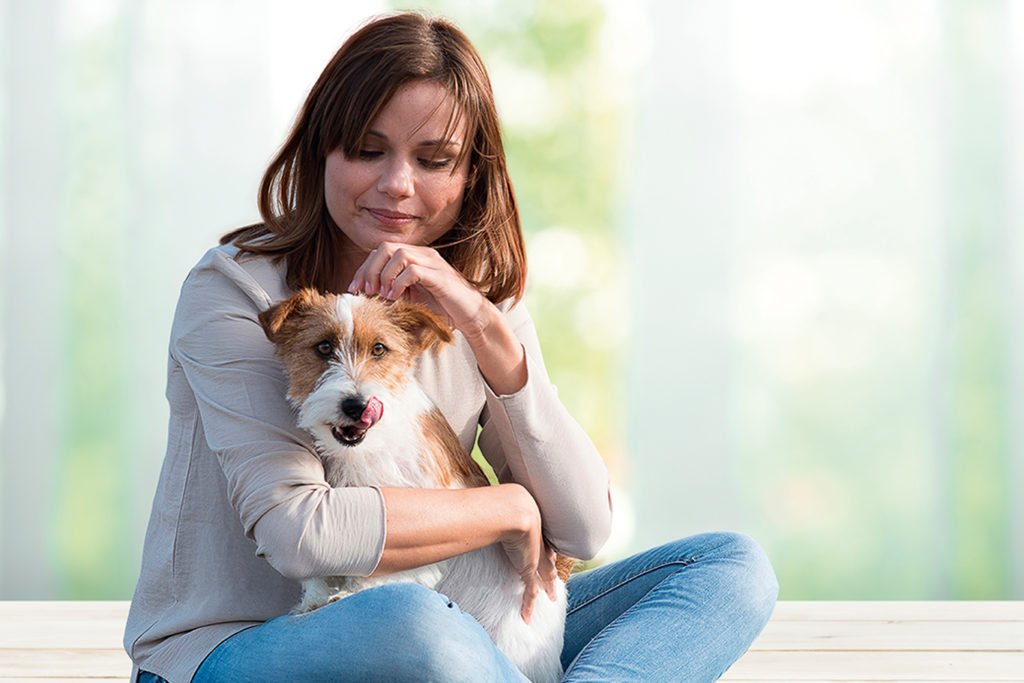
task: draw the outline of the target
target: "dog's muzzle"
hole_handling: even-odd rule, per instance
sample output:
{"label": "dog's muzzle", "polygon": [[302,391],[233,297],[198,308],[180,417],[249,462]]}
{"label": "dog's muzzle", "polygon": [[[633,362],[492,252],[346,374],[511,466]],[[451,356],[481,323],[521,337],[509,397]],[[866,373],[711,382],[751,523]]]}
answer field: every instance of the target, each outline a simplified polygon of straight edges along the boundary
{"label": "dog's muzzle", "polygon": [[341,408],[344,415],[355,421],[353,424],[341,425],[332,425],[332,434],[339,443],[346,446],[355,446],[362,442],[368,430],[381,419],[383,412],[383,404],[378,398],[373,397],[365,401],[360,397],[347,397],[342,401]]}

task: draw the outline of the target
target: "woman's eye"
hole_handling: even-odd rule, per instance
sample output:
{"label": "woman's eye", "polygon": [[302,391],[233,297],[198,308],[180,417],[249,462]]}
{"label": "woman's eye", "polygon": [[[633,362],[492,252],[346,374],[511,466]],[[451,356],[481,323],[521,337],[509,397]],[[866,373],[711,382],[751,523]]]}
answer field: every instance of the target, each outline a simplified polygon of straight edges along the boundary
{"label": "woman's eye", "polygon": [[358,155],[359,158],[365,160],[370,160],[375,159],[381,156],[383,152],[375,150],[359,150]]}
{"label": "woman's eye", "polygon": [[451,159],[445,158],[447,159],[419,159],[420,163],[426,170],[438,170],[446,168],[451,165]]}
{"label": "woman's eye", "polygon": [[314,347],[318,355],[323,358],[327,358],[331,356],[333,351],[333,345],[328,341],[322,341]]}
{"label": "woman's eye", "polygon": [[382,356],[388,352],[388,348],[384,344],[377,342],[372,348],[372,355],[378,358]]}

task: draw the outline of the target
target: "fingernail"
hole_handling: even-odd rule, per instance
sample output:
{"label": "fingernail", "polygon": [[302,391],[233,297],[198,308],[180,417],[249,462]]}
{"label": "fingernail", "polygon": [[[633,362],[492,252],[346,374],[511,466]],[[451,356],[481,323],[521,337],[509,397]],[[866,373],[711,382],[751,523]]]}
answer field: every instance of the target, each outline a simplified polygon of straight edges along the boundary
{"label": "fingernail", "polygon": [[385,295],[385,290],[383,282],[380,287],[380,295],[383,296]]}
{"label": "fingernail", "polygon": [[347,291],[353,293],[357,292],[356,286],[356,282],[358,282],[354,279],[349,285]]}
{"label": "fingernail", "polygon": [[388,292],[386,296],[386,298],[391,299],[395,298],[394,297],[394,290],[392,287]]}

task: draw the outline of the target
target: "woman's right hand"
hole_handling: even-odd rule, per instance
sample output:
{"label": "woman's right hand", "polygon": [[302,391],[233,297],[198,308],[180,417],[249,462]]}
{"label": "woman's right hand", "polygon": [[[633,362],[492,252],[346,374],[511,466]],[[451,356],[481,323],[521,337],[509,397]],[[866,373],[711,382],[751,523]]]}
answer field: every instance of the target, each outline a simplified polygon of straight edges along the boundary
{"label": "woman's right hand", "polygon": [[512,499],[512,509],[518,522],[504,534],[501,543],[513,566],[523,580],[524,592],[521,615],[525,623],[530,624],[534,602],[542,589],[553,602],[556,598],[555,585],[557,575],[555,564],[555,552],[547,545],[542,535],[540,511],[533,497],[525,488],[518,484],[505,484]]}
{"label": "woman's right hand", "polygon": [[482,486],[463,489],[427,489],[382,487],[380,491],[385,501],[387,530],[384,549],[373,575],[379,576],[406,570],[444,560],[469,551],[500,543],[525,587],[521,615],[528,624],[537,595],[542,591],[555,601],[556,573],[553,550],[547,546],[542,534],[540,509],[527,488],[515,483],[506,483],[495,486]]}

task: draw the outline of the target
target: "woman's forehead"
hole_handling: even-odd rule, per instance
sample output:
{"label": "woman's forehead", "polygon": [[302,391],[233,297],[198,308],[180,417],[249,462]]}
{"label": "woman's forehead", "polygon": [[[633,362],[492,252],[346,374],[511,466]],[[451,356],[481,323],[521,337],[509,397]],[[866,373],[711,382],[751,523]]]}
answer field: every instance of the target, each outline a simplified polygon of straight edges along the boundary
{"label": "woman's forehead", "polygon": [[399,88],[371,122],[367,135],[392,144],[404,144],[435,147],[447,144],[458,146],[465,144],[465,118],[455,98],[446,87],[432,81],[420,80],[405,84]]}

